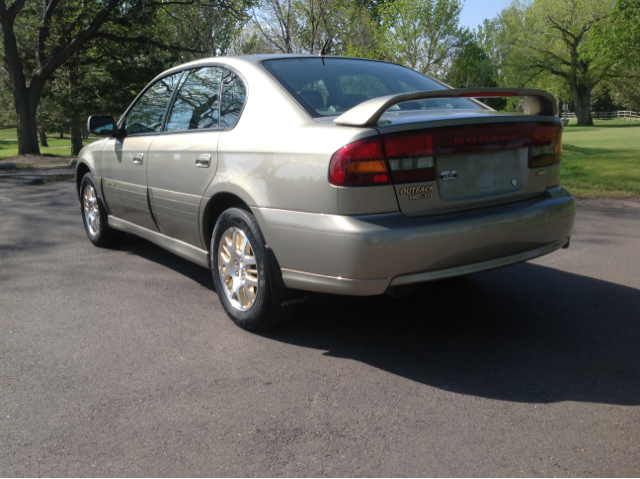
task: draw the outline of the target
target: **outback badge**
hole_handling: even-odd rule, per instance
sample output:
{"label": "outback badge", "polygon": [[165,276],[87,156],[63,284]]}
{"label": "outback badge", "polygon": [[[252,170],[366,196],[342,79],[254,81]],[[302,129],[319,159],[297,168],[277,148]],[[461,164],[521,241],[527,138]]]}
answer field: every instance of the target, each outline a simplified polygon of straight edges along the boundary
{"label": "outback badge", "polygon": [[425,185],[423,186],[404,188],[399,191],[400,195],[408,195],[408,200],[418,200],[432,198],[434,185]]}
{"label": "outback badge", "polygon": [[440,174],[440,179],[443,180],[455,180],[457,177],[457,170],[449,170],[445,171],[441,171]]}

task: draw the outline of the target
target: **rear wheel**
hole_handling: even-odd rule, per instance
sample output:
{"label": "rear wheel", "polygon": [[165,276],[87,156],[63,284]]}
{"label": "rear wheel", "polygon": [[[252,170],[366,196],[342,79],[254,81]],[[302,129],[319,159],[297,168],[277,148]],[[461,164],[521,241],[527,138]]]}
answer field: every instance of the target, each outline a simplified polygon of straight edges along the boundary
{"label": "rear wheel", "polygon": [[225,311],[235,324],[244,329],[253,331],[273,327],[292,316],[298,306],[306,301],[308,297],[307,293],[294,291],[283,286],[277,264],[266,244],[257,222],[252,214],[240,208],[230,208],[221,214],[215,226],[211,243],[211,261],[212,273],[216,290]]}
{"label": "rear wheel", "polygon": [[97,190],[91,174],[87,173],[82,179],[80,187],[81,209],[85,229],[88,237],[93,244],[100,247],[104,247],[112,245],[118,242],[124,237],[124,233],[113,229],[108,224],[107,213],[103,203],[97,194]]}

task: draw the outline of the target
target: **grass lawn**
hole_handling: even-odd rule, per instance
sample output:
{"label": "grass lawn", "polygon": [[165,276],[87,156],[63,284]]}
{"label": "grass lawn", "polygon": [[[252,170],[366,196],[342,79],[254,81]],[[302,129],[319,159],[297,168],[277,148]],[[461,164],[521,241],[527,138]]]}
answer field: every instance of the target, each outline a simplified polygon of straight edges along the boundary
{"label": "grass lawn", "polygon": [[[18,155],[17,133],[16,129],[6,129],[4,130],[0,130],[0,160]],[[57,134],[48,138],[49,147],[45,148],[41,148],[41,154],[46,155],[59,156],[66,157],[71,156],[71,141],[68,136],[62,139],[61,140]],[[99,138],[90,137],[89,139],[82,142],[85,145],[94,141]]]}
{"label": "grass lawn", "polygon": [[640,195],[640,121],[610,120],[595,120],[595,127],[577,127],[574,120],[563,131],[562,184],[576,196]]}

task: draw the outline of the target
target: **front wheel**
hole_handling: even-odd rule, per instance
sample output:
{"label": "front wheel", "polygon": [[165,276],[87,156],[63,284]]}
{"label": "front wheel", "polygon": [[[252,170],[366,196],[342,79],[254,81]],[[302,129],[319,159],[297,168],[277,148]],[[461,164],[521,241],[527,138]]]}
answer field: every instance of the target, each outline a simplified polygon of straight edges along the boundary
{"label": "front wheel", "polygon": [[257,221],[251,213],[239,208],[230,208],[221,214],[214,228],[211,244],[211,266],[215,287],[221,303],[227,314],[240,328],[253,331],[264,329],[277,325],[290,317],[300,303],[304,303],[309,297],[304,293],[296,292],[284,287],[279,276],[279,270],[266,245]]}
{"label": "front wheel", "polygon": [[114,230],[109,226],[107,216],[106,209],[100,198],[97,194],[97,190],[91,174],[87,173],[82,179],[80,187],[81,209],[83,221],[88,238],[96,246],[103,247],[111,245],[119,241],[124,237],[124,233]]}

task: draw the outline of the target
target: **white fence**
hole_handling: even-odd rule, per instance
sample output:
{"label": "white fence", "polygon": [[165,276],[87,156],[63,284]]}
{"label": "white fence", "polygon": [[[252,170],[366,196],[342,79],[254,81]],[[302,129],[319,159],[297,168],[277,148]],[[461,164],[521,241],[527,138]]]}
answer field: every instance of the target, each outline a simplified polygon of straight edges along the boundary
{"label": "white fence", "polygon": [[[632,111],[616,111],[614,112],[591,112],[592,117],[593,119],[608,120],[615,120],[617,119],[635,121],[640,120],[640,113]],[[562,112],[561,118],[566,119],[576,119],[576,114],[572,112]]]}

